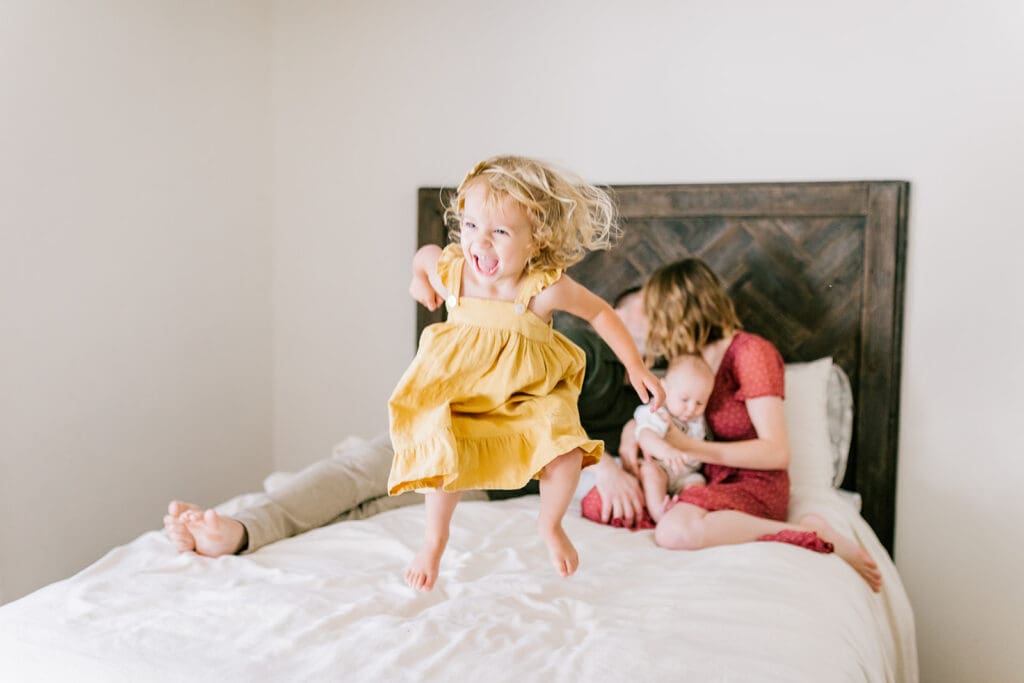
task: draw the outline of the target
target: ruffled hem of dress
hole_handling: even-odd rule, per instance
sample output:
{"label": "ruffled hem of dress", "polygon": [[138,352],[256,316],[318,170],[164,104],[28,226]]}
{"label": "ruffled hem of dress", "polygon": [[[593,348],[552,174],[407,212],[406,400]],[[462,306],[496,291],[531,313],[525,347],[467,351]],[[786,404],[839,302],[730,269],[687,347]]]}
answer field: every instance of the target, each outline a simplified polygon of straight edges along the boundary
{"label": "ruffled hem of dress", "polygon": [[[389,496],[412,490],[434,490],[455,491],[481,489],[519,489],[533,479],[539,479],[545,466],[559,456],[576,448],[583,450],[581,469],[595,464],[603,454],[603,441],[589,439],[586,435],[562,435],[541,446],[531,446],[531,438],[522,434],[508,434],[482,438],[464,439],[454,438],[455,444],[441,437],[406,448],[397,449],[389,483]],[[522,464],[515,462],[509,467],[492,466],[493,473],[482,472],[471,464],[485,458],[493,460],[497,452],[521,453],[525,451],[534,453],[529,461]],[[459,455],[438,458],[438,453],[453,452]]]}

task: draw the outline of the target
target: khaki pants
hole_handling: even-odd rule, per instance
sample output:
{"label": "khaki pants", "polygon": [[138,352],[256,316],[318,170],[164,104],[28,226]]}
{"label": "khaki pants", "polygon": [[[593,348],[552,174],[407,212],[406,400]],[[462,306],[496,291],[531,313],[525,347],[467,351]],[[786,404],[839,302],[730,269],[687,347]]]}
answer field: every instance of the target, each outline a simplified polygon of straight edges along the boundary
{"label": "khaki pants", "polygon": [[[318,462],[301,471],[280,487],[265,492],[261,501],[232,516],[245,526],[248,534],[248,546],[242,553],[252,552],[265,545],[338,521],[363,519],[385,511],[423,502],[423,494],[411,492],[392,497],[387,495],[387,482],[393,457],[389,436],[385,434],[374,439],[337,449],[330,458]],[[461,500],[488,500],[487,495],[480,491],[465,491]]]}

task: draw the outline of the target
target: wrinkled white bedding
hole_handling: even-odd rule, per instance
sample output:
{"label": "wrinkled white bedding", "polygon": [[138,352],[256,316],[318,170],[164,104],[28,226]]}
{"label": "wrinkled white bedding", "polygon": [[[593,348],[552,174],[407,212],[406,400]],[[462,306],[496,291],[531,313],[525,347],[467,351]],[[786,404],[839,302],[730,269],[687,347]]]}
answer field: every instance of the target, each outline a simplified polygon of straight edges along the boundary
{"label": "wrinkled white bedding", "polygon": [[[537,497],[459,505],[436,589],[419,595],[403,585],[403,570],[418,546],[424,524],[423,507],[407,507],[366,520],[333,525],[264,548],[249,556],[212,559],[175,552],[156,530],[112,551],[85,571],[0,608],[0,681],[448,681],[452,680],[525,681],[917,681],[917,662],[910,606],[895,569],[865,522],[833,491],[794,496],[793,516],[813,509],[859,538],[881,563],[886,587],[881,595],[874,594],[840,558],[777,543],[757,543],[691,552],[668,552],[655,547],[651,531],[631,533],[582,520],[577,504],[566,517],[566,528],[581,553],[581,569],[569,580],[555,575],[535,528]],[[246,503],[242,496],[222,509]]]}

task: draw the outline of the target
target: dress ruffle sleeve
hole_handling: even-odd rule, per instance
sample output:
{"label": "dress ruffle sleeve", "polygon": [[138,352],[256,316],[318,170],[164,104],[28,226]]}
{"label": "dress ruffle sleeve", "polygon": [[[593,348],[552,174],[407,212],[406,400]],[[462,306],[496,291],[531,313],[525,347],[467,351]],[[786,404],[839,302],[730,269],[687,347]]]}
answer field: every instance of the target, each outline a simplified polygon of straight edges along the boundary
{"label": "dress ruffle sleeve", "polygon": [[461,277],[461,270],[464,257],[460,245],[452,243],[446,246],[442,251],[437,264],[437,273],[448,294],[457,294],[458,284],[457,278]]}
{"label": "dress ruffle sleeve", "polygon": [[756,335],[744,335],[743,344],[736,352],[732,370],[739,386],[734,398],[741,401],[764,396],[776,396],[784,399],[784,362],[776,347],[770,342]]}
{"label": "dress ruffle sleeve", "polygon": [[517,300],[527,302],[546,288],[558,281],[564,272],[560,269],[554,270],[541,270],[533,271],[528,275],[527,280],[520,291]]}

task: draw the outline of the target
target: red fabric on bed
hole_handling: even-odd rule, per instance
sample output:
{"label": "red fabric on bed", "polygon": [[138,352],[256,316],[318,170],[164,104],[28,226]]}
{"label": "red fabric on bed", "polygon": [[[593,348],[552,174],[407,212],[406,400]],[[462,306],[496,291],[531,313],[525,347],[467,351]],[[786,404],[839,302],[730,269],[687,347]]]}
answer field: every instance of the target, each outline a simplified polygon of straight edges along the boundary
{"label": "red fabric on bed", "polygon": [[[582,517],[601,523],[601,516],[602,500],[596,486],[591,488],[581,501]],[[654,529],[656,525],[645,506],[640,517],[635,518],[632,525],[628,524],[625,518],[620,517],[611,519],[608,523],[610,526],[631,529],[629,530]]]}
{"label": "red fabric on bed", "polygon": [[788,529],[772,534],[767,534],[762,536],[757,539],[758,541],[779,542],[791,544],[811,550],[815,552],[826,554],[834,552],[834,548],[833,544],[820,538],[814,531],[801,531]]}

